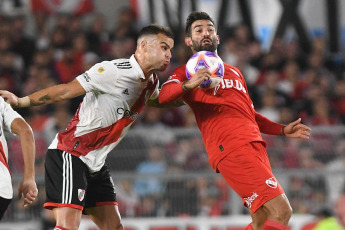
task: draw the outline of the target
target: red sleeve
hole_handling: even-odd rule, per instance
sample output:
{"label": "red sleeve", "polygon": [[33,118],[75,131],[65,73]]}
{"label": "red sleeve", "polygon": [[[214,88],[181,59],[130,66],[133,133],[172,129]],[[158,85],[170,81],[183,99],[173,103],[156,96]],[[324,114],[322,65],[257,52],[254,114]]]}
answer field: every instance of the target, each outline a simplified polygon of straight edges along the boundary
{"label": "red sleeve", "polygon": [[283,130],[284,125],[276,123],[268,119],[260,114],[256,112],[255,113],[255,118],[261,132],[265,134],[276,135],[283,135],[282,128]]}
{"label": "red sleeve", "polygon": [[158,99],[160,104],[166,104],[176,100],[185,92],[182,90],[182,86],[183,82],[181,83],[171,82],[167,84],[164,84],[159,94],[159,95]]}
{"label": "red sleeve", "polygon": [[172,75],[169,78],[163,85],[158,98],[160,104],[164,104],[169,103],[178,99],[184,94],[184,92],[182,88],[182,85],[185,80],[187,80],[185,74],[185,65],[183,65],[176,69]]}

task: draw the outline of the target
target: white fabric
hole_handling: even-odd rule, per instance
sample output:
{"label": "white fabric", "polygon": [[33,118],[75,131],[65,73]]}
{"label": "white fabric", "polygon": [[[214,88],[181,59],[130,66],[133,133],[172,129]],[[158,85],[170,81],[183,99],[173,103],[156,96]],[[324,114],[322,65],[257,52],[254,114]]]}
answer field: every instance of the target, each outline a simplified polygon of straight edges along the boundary
{"label": "white fabric", "polygon": [[[118,59],[110,61],[104,61],[95,65],[83,74],[80,75],[76,78],[87,93],[86,94],[79,110],[79,119],[74,136],[78,137],[102,128],[110,126],[114,124],[126,115],[131,117],[133,123],[139,114],[137,113],[132,113],[131,109],[147,86],[149,82],[154,83],[154,78],[152,74],[146,81],[142,70],[133,55],[130,59]],[[80,156],[81,160],[88,165],[90,171],[99,171],[104,164],[107,155],[118,143],[126,134],[131,124],[123,129],[120,138],[115,142],[97,149],[88,152],[86,156]],[[149,98],[153,99],[157,98],[159,93],[159,83],[157,82],[155,89],[152,93],[145,95],[145,103]],[[54,150],[58,145],[58,141],[56,137],[49,148]]]}
{"label": "white fabric", "polygon": [[[18,118],[22,118],[17,112],[12,109],[10,105],[6,103],[2,97],[0,97],[0,140],[2,148],[2,150],[5,155],[7,163],[8,161],[8,150],[7,143],[5,139],[4,130],[11,132],[11,125],[14,119]],[[13,193],[10,173],[7,167],[1,162],[0,163],[0,196],[7,199],[11,199],[13,195]]]}

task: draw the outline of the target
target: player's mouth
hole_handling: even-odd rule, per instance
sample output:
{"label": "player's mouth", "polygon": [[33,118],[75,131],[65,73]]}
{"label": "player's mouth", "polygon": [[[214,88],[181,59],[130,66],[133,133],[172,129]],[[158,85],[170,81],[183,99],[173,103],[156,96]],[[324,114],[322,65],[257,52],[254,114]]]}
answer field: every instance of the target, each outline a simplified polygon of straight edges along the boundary
{"label": "player's mouth", "polygon": [[204,39],[203,41],[202,39],[202,44],[204,45],[208,45],[212,44],[212,41],[208,39]]}

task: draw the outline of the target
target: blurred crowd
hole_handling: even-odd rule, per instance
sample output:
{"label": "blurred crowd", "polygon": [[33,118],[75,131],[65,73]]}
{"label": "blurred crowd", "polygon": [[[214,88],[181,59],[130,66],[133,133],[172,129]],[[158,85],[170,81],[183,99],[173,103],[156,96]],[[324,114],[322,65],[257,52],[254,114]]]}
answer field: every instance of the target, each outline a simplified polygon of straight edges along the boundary
{"label": "blurred crowd", "polygon": [[[310,53],[303,52],[297,39],[275,38],[269,51],[263,50],[258,39],[252,37],[245,25],[237,25],[230,28],[220,39],[221,43],[218,52],[223,61],[238,68],[244,76],[256,110],[273,121],[286,124],[299,117],[310,127],[345,125],[345,67],[342,52],[336,54],[328,52],[327,39],[321,36],[312,38],[312,49]],[[118,22],[110,29],[106,26],[104,17],[98,14],[83,16],[60,14],[53,15],[39,14],[34,15],[35,27],[34,37],[26,33],[26,18],[22,16],[10,17],[0,16],[0,89],[5,89],[22,96],[56,84],[69,82],[99,61],[121,58],[128,58],[133,54],[136,47],[136,37],[140,27],[131,9],[123,8],[118,16]],[[135,171],[141,174],[149,173],[158,174],[166,172],[211,172],[200,136],[192,136],[188,138],[176,138],[169,130],[173,128],[196,128],[193,112],[186,105],[178,108],[170,109],[147,108],[134,124],[132,129],[149,128],[153,136],[149,141],[141,139],[130,139],[119,144],[119,154],[110,154],[108,164],[113,171]],[[125,180],[116,182],[119,200],[124,202],[120,209],[124,216],[229,215],[229,192],[223,180],[199,178],[188,180],[175,179],[164,183],[157,179]],[[309,142],[284,139],[280,137],[264,136],[273,169],[302,169],[341,170],[345,168],[345,136],[319,132],[313,135]],[[75,99],[51,105],[17,110],[24,116],[35,132],[37,152],[37,173],[43,175],[44,170],[43,163],[46,150],[56,133],[65,129],[82,98]],[[290,178],[287,184],[286,191],[296,213],[310,213],[315,209],[315,205],[322,205],[330,201],[334,202],[339,194],[345,191],[345,179],[340,177],[314,176],[310,177],[302,175]],[[173,51],[173,57],[167,70],[158,74],[162,85],[176,67],[186,63],[191,54],[189,49],[181,42],[177,42]],[[15,137],[9,137],[10,161],[13,174],[22,172],[19,140]],[[120,153],[134,146],[139,143],[139,148],[129,151],[125,156]],[[44,194],[43,186],[39,192]]]}

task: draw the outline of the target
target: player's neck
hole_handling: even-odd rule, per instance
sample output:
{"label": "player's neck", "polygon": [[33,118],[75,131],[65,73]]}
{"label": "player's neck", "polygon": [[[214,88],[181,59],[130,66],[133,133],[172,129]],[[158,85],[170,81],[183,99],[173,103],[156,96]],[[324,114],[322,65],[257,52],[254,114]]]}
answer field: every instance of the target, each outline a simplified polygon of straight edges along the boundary
{"label": "player's neck", "polygon": [[139,52],[135,52],[134,56],[136,60],[141,68],[144,74],[146,80],[153,74],[154,70],[154,69],[150,68],[152,67],[150,66],[148,61],[145,61],[145,59]]}

